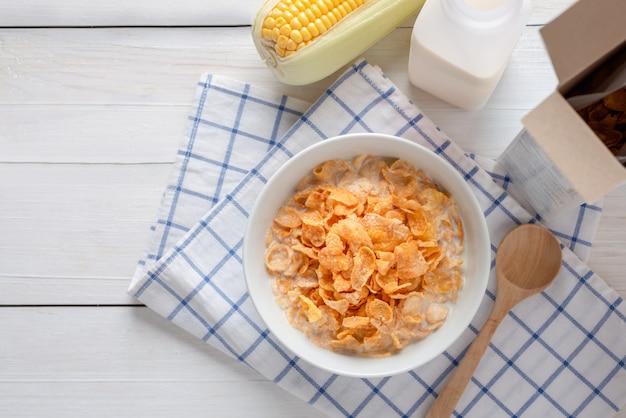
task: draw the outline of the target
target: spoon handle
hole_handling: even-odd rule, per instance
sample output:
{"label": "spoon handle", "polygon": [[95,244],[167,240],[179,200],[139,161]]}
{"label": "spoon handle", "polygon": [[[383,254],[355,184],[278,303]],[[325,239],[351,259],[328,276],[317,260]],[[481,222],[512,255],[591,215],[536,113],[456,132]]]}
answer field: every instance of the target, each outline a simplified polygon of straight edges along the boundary
{"label": "spoon handle", "polygon": [[491,314],[462,359],[459,365],[451,377],[443,390],[438,396],[428,412],[425,418],[449,418],[452,414],[457,404],[488,346],[493,335],[503,317],[502,312],[496,309]]}

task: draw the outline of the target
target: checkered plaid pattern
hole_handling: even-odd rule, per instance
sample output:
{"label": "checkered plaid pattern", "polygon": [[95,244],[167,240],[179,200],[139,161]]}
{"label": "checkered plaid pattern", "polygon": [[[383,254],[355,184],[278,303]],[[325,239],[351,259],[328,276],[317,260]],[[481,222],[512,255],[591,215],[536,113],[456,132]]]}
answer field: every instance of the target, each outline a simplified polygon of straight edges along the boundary
{"label": "checkered plaid pattern", "polygon": [[[146,251],[131,282],[129,293],[166,318],[214,347],[247,364],[272,381],[333,417],[423,417],[490,313],[495,293],[494,268],[481,308],[462,337],[443,354],[422,367],[396,376],[373,379],[359,379],[334,375],[311,366],[290,353],[275,340],[254,309],[243,279],[241,247],[248,214],[260,189],[281,164],[310,144],[341,134],[355,132],[376,132],[400,136],[424,145],[451,163],[466,179],[479,200],[488,223],[494,256],[503,234],[520,223],[543,222],[510,195],[511,181],[491,160],[465,154],[377,69],[360,59],[312,105],[222,77],[207,75],[200,81],[189,121],[189,130],[182,145],[157,220],[151,232]],[[455,411],[458,417],[566,417],[575,416],[612,417],[626,401],[626,310],[622,299],[584,264],[601,212],[601,204],[584,206],[545,223],[563,243],[563,267],[553,286],[516,306],[502,323]]]}

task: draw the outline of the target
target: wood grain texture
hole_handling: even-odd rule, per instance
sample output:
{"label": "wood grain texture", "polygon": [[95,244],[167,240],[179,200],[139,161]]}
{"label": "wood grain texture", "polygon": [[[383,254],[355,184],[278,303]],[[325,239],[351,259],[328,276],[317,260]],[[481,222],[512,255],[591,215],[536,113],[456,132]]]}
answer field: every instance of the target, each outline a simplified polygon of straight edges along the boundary
{"label": "wood grain texture", "polygon": [[0,164],[0,178],[12,180],[0,182],[0,196],[10,197],[0,207],[0,253],[3,260],[0,264],[0,305],[126,304],[135,302],[125,293],[146,239],[151,222],[156,218],[156,213],[170,170],[170,164],[26,164]]}
{"label": "wood grain texture", "polygon": [[[312,102],[334,81],[336,74],[307,87],[288,87],[276,81],[255,52],[247,25],[261,0],[239,0],[219,3],[194,0],[182,0],[174,3],[155,0],[92,2],[84,0],[28,0],[17,2],[0,0],[0,342],[0,416],[129,416],[316,417],[322,415],[302,401],[295,399],[252,371],[179,330],[127,296],[126,290],[156,211],[186,125],[187,114],[199,77],[206,72],[222,74]],[[410,86],[406,75],[412,18],[363,54],[366,59],[379,67],[432,119],[465,150],[496,157],[521,128],[520,118],[553,90],[557,82],[537,31],[575,0],[537,1],[530,23],[515,50],[500,85],[485,108],[477,112],[462,112]],[[626,296],[626,279],[622,273],[626,256],[626,185],[605,196],[605,208],[589,263],[594,270],[621,294]]]}
{"label": "wood grain texture", "polygon": [[[286,86],[279,83],[259,59],[251,44],[247,28],[149,28],[125,29],[72,29],[0,30],[0,41],[3,45],[2,67],[4,88],[0,93],[0,136],[10,140],[0,142],[0,161],[33,161],[66,162],[68,158],[85,162],[120,162],[121,158],[148,161],[161,150],[160,162],[171,157],[170,144],[180,141],[186,120],[185,116],[201,74],[209,72],[228,76],[312,102],[335,80],[337,74],[305,87]],[[556,86],[556,79],[540,41],[537,27],[530,27],[523,35],[499,86],[486,107],[479,112],[467,112],[455,109],[410,85],[406,73],[410,35],[410,29],[398,29],[366,52],[363,56],[373,64],[380,66],[390,79],[447,133],[468,151],[495,157],[521,128],[521,117],[540,102]],[[34,119],[46,124],[46,129],[32,130]],[[226,44],[239,44],[239,53],[233,52]],[[70,153],[65,148],[77,144],[78,148]]]}
{"label": "wood grain texture", "polygon": [[167,322],[145,307],[56,307],[0,308],[0,417],[87,417],[268,417],[288,418],[296,416],[306,418],[321,417],[320,412],[284,391],[254,371],[207,345]]}
{"label": "wood grain texture", "polygon": [[141,0],[127,1],[115,0],[103,2],[95,2],[87,0],[28,0],[18,2],[0,1],[0,26],[9,27],[65,27],[70,26],[81,27],[104,26],[216,26],[249,25],[256,10],[260,4],[260,0],[215,1],[185,0],[170,1],[160,0]]}
{"label": "wood grain texture", "polygon": [[[191,0],[180,0],[175,2],[160,0],[136,0],[131,2],[120,0],[112,0],[105,2],[92,2],[88,0],[56,0],[52,2],[44,0],[25,0],[18,2],[3,0],[0,4],[0,27],[66,27],[125,26],[219,26],[250,25],[256,10],[260,7],[262,0],[211,1]],[[529,25],[546,24],[574,2],[573,0],[549,0],[535,3]],[[404,25],[410,25],[412,21],[408,20]]]}

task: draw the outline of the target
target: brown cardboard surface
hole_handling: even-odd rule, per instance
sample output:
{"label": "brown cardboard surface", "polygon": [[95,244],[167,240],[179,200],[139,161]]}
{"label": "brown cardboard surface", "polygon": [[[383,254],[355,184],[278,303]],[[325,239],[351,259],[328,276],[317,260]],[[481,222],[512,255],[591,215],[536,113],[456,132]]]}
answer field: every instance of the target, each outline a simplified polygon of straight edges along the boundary
{"label": "brown cardboard surface", "polygon": [[546,99],[537,107],[522,119],[524,126],[539,145],[588,203],[594,202],[610,190],[626,180],[626,170],[574,110],[559,92],[555,92]]}
{"label": "brown cardboard surface", "polygon": [[[626,70],[626,0],[580,0],[561,15],[540,30],[559,82],[557,89],[521,120],[525,128],[497,160],[511,174],[516,189],[543,218],[550,218],[583,202],[595,203],[605,194],[626,180],[626,169],[611,152],[573,108],[568,99],[581,101],[588,100],[590,94],[601,93],[599,97],[610,92],[602,89],[614,83],[620,84]],[[575,98],[571,95],[584,95]]]}
{"label": "brown cardboard surface", "polygon": [[559,81],[559,91],[564,94],[626,41],[626,0],[581,0],[540,30],[544,43],[549,54],[556,74]]}
{"label": "brown cardboard surface", "polygon": [[616,54],[626,46],[626,0],[580,0],[542,29],[541,33],[559,82],[559,88],[523,119],[524,126],[542,149],[587,202],[594,202],[626,179],[626,170],[580,117],[567,101],[564,96],[594,71],[603,74],[602,68],[607,65],[611,56],[623,61],[624,54]]}

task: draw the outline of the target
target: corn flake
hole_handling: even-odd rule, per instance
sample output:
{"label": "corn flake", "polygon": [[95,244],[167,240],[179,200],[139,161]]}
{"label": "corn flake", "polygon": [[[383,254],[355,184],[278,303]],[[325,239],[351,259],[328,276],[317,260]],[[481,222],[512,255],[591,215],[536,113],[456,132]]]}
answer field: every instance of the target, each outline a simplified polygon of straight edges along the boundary
{"label": "corn flake", "polygon": [[626,86],[623,86],[600,99],[578,110],[578,113],[609,150],[615,155],[623,157],[626,153]]}
{"label": "corn flake", "polygon": [[266,239],[265,265],[273,278],[272,288],[290,323],[321,347],[338,352],[377,357],[395,353],[435,331],[444,323],[463,283],[462,274],[463,226],[453,199],[424,173],[405,160],[385,158],[364,154],[349,160],[337,159],[323,162],[299,183],[295,192],[278,211]]}

